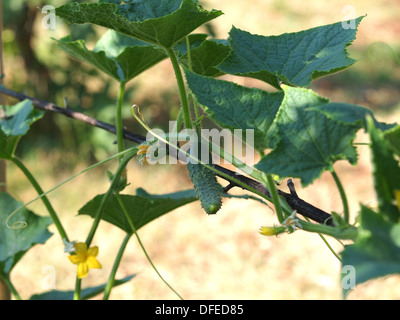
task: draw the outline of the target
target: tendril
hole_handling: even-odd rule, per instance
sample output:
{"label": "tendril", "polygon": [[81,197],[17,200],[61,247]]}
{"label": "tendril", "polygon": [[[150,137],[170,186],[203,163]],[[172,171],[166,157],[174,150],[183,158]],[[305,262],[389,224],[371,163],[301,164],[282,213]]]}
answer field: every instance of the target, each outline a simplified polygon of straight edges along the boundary
{"label": "tendril", "polygon": [[41,194],[32,200],[26,203],[13,211],[7,218],[5,223],[7,228],[13,230],[20,230],[26,228],[28,225],[28,223],[24,221],[17,221],[10,225],[9,222],[12,217],[18,212],[22,209],[26,207],[37,200],[45,196],[63,185],[76,177],[92,169],[109,161],[122,155],[124,155],[132,151],[135,148],[130,148],[123,151],[113,155],[103,160],[84,169],[73,175],[57,185],[49,190]]}
{"label": "tendril", "polygon": [[6,220],[6,226],[8,229],[15,230],[20,230],[25,228],[28,226],[27,222],[21,220],[17,221],[16,221],[11,225],[9,224],[9,220],[19,211],[26,206],[22,206],[18,208],[11,213]]}

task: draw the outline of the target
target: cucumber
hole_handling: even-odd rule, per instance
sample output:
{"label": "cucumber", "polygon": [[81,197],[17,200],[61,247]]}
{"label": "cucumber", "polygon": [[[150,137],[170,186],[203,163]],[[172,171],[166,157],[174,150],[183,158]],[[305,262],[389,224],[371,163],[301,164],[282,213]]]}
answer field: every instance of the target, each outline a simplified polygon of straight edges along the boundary
{"label": "cucumber", "polygon": [[199,163],[189,163],[187,164],[187,168],[189,172],[189,176],[192,181],[198,197],[200,198],[201,205],[207,214],[216,214],[221,207],[222,203],[221,197],[222,191],[222,186],[218,183],[214,172],[210,170],[203,165]]}

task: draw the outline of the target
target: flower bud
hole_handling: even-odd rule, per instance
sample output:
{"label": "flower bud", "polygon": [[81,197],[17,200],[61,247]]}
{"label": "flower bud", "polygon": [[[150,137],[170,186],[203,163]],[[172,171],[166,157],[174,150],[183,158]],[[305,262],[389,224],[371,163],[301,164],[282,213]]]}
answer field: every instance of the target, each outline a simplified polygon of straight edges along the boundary
{"label": "flower bud", "polygon": [[261,227],[259,231],[260,233],[261,234],[267,236],[277,235],[281,233],[285,232],[285,227],[281,226],[275,226],[273,227]]}

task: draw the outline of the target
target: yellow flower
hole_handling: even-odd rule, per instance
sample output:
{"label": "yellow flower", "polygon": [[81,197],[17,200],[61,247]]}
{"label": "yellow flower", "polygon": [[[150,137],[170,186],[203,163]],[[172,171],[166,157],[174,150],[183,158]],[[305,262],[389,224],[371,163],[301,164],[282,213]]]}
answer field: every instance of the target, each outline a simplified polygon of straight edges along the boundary
{"label": "yellow flower", "polygon": [[267,236],[277,235],[285,231],[285,227],[277,226],[279,227],[261,227],[259,231],[260,233],[261,234]]}
{"label": "yellow flower", "polygon": [[97,246],[92,247],[88,249],[86,243],[80,242],[74,245],[76,254],[68,256],[68,257],[73,264],[77,264],[77,275],[79,279],[86,277],[88,275],[89,269],[95,268],[96,269],[101,269],[102,265],[98,261],[96,258],[99,250]]}
{"label": "yellow flower", "polygon": [[302,226],[299,221],[296,217],[296,211],[293,211],[291,215],[289,216],[283,221],[281,226],[267,227],[261,227],[259,231],[262,235],[268,236],[277,235],[286,231],[290,232],[289,233],[293,232],[298,228],[302,228]]}
{"label": "yellow flower", "polygon": [[150,146],[146,144],[142,144],[138,146],[139,151],[136,153],[139,155],[144,155],[146,154],[149,147]]}
{"label": "yellow flower", "polygon": [[296,229],[296,227],[301,229],[302,227],[302,226],[299,221],[296,217],[296,211],[293,211],[291,215],[289,216],[283,221],[282,226],[283,226],[289,230],[290,232],[294,232]]}
{"label": "yellow flower", "polygon": [[142,144],[138,146],[139,151],[137,153],[137,158],[140,164],[143,165],[147,165],[148,163],[147,157],[147,153],[149,146],[148,144]]}

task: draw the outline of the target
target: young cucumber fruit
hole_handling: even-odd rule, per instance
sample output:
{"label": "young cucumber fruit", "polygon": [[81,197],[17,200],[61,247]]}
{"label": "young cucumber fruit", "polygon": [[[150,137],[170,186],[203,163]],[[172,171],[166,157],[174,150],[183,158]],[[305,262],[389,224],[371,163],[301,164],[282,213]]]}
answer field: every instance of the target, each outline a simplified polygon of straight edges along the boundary
{"label": "young cucumber fruit", "polygon": [[193,184],[201,203],[201,205],[207,214],[215,214],[221,208],[222,202],[221,198],[222,188],[218,182],[214,173],[203,165],[199,163],[192,163],[188,162],[187,167],[189,172],[189,176],[193,183]]}

